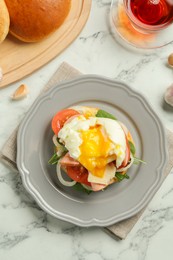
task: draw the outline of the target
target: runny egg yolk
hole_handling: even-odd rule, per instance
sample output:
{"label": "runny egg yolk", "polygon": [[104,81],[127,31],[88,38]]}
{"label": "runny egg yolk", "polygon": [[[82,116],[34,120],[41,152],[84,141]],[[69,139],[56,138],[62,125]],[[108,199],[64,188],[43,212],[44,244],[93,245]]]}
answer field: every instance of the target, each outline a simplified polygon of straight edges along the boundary
{"label": "runny egg yolk", "polygon": [[97,125],[93,127],[91,127],[85,131],[81,131],[81,135],[82,143],[79,148],[80,148],[80,155],[78,159],[81,164],[90,172],[95,176],[99,177],[103,177],[108,161],[108,157],[112,144],[108,137],[107,136],[104,132],[102,126],[98,125]]}

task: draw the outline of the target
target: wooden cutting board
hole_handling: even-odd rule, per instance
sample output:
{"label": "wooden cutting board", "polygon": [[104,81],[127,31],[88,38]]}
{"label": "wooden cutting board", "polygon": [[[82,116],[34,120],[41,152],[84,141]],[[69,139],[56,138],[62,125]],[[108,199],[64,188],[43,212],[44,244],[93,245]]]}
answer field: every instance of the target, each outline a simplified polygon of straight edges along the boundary
{"label": "wooden cutting board", "polygon": [[12,83],[30,74],[35,71],[55,57],[61,52],[78,36],[85,24],[88,18],[90,11],[92,0],[72,0],[72,4],[70,12],[68,16],[62,26],[54,33],[50,37],[45,40],[38,43],[25,43],[18,40],[9,35],[6,39],[0,46],[0,66],[3,71],[3,79],[0,83],[0,88],[7,86]]}

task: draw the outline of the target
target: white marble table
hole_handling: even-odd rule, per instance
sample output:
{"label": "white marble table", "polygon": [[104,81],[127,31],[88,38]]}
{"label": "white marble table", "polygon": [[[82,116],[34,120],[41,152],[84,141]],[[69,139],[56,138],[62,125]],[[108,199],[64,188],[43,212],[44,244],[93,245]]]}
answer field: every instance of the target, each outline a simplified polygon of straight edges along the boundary
{"label": "white marble table", "polygon": [[[0,260],[17,260],[21,259],[26,260],[34,259],[69,260],[112,260],[117,259],[124,260],[128,259],[137,260],[173,260],[173,171],[168,177],[147,208],[142,217],[124,241],[118,241],[112,238],[98,228],[80,228],[68,223],[53,218],[42,211],[24,190],[19,174],[7,168],[2,164],[0,164]],[[173,50],[173,43],[159,50],[148,53],[131,52],[116,43],[109,30],[108,16],[110,0],[93,0],[92,10],[88,21],[83,31],[70,47],[50,63],[30,76],[6,88],[0,90],[0,148],[9,136],[12,130],[16,127],[40,92],[45,84],[64,60],[84,73],[104,75],[105,76],[122,80],[129,84],[135,89],[144,94],[168,129],[173,130],[173,109],[163,103],[163,95],[165,90],[173,81],[173,69],[166,67],[167,57]],[[30,90],[29,96],[21,101],[11,101],[10,96],[13,92],[21,83],[27,84]]]}

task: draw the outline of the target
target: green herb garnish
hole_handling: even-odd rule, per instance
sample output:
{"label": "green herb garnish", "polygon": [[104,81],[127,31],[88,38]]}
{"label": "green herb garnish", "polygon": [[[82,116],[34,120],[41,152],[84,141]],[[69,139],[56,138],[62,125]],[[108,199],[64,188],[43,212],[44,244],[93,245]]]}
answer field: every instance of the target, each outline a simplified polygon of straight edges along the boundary
{"label": "green herb garnish", "polygon": [[49,164],[53,165],[58,163],[59,159],[67,153],[68,151],[64,145],[58,140],[60,140],[57,136],[57,142],[58,142],[60,146],[59,149],[61,149],[61,154],[59,157],[57,154],[57,148],[58,147],[54,146],[54,152],[53,156],[49,159],[48,164]]}
{"label": "green herb garnish", "polygon": [[124,174],[119,173],[121,172],[116,172],[115,176],[118,180],[119,182],[125,179],[129,179],[130,178],[126,173]]}
{"label": "green herb garnish", "polygon": [[146,162],[136,157],[135,156],[136,150],[134,145],[131,141],[127,141],[129,142],[130,150],[131,154],[133,155],[134,161],[133,163],[136,164],[142,163],[146,164]]}
{"label": "green herb garnish", "polygon": [[48,162],[48,163],[52,165],[57,164],[60,158],[59,156],[58,158],[57,152],[55,152]]}
{"label": "green herb garnish", "polygon": [[136,151],[134,144],[130,141],[128,141],[130,148],[130,150],[133,156],[135,155]]}
{"label": "green herb garnish", "polygon": [[146,164],[146,162],[136,157],[134,157],[134,162],[132,163],[137,164],[142,163]]}
{"label": "green herb garnish", "polygon": [[76,183],[73,187],[74,187],[74,189],[78,191],[87,193],[89,195],[92,191],[93,190],[89,190],[83,187],[80,183]]}
{"label": "green herb garnish", "polygon": [[96,117],[107,118],[114,119],[112,120],[117,120],[113,115],[103,110],[98,110],[97,115],[96,113]]}

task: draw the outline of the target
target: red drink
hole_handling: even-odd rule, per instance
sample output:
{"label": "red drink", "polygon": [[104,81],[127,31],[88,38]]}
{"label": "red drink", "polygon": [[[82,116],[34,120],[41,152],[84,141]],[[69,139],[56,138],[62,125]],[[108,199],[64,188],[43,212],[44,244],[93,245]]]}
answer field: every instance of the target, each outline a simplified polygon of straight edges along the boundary
{"label": "red drink", "polygon": [[128,10],[131,14],[131,17],[134,21],[134,18],[138,20],[141,23],[148,26],[162,26],[170,24],[173,20],[173,0],[126,0],[124,1]]}

